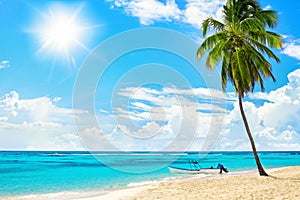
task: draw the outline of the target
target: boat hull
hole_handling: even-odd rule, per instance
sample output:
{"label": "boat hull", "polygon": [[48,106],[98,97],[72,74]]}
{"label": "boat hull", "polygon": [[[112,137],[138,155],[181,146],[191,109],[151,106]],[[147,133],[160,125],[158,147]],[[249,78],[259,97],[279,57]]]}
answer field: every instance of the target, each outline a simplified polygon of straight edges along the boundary
{"label": "boat hull", "polygon": [[202,168],[200,171],[200,173],[207,174],[219,174],[220,173],[220,169],[214,168],[213,169],[209,168]]}
{"label": "boat hull", "polygon": [[220,173],[220,169],[212,168],[214,169],[209,168],[205,168],[197,169],[193,170],[180,168],[172,167],[168,167],[168,169],[169,169],[171,173],[180,174],[218,174]]}
{"label": "boat hull", "polygon": [[169,167],[167,168],[169,169],[171,173],[180,174],[199,174],[200,172],[200,170],[192,170],[179,168]]}

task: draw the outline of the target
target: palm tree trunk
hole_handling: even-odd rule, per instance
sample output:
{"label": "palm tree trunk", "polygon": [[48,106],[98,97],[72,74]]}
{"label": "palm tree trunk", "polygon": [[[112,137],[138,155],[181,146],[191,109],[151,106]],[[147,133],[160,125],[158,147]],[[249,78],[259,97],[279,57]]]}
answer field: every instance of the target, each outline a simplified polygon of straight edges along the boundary
{"label": "palm tree trunk", "polygon": [[246,130],[248,136],[250,141],[253,153],[256,163],[259,173],[262,176],[268,176],[268,175],[265,171],[262,165],[258,156],[254,141],[254,140],[251,133],[246,117],[243,109],[242,100],[242,94],[239,93],[238,97],[239,99],[239,104],[240,110],[242,117]]}

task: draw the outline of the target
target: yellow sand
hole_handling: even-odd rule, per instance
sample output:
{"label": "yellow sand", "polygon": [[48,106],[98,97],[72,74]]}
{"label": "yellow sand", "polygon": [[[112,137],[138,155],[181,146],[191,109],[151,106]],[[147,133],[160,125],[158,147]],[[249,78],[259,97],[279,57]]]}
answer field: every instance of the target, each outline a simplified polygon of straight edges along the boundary
{"label": "yellow sand", "polygon": [[287,167],[269,171],[270,177],[262,177],[256,174],[249,174],[229,176],[228,175],[205,179],[184,181],[179,181],[157,184],[134,195],[135,196],[120,199],[133,200],[154,200],[152,199],[166,200],[189,199],[187,200],[206,199],[210,200],[233,199],[286,199],[290,200],[295,199],[300,199],[300,166],[296,166],[292,167]]}

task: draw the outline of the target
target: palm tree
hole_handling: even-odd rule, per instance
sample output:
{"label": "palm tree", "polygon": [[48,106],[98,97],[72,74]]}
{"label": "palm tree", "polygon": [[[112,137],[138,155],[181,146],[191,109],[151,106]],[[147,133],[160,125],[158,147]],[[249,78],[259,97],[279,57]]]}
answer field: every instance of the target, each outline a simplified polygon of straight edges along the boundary
{"label": "palm tree", "polygon": [[225,92],[228,80],[232,83],[238,96],[239,106],[241,114],[251,145],[258,170],[260,175],[268,176],[263,167],[260,161],[256,150],[255,143],[250,130],[243,108],[242,100],[244,96],[253,91],[256,82],[264,91],[263,78],[271,77],[275,82],[275,78],[271,72],[271,65],[265,57],[265,55],[279,63],[279,58],[268,48],[282,48],[282,36],[268,30],[266,28],[274,28],[278,21],[277,13],[272,10],[263,10],[256,0],[228,0],[223,7],[223,20],[222,22],[212,18],[205,19],[202,25],[203,38],[207,35],[208,29],[212,29],[215,33],[207,37],[200,46],[197,51],[197,58],[200,59],[207,51],[206,65],[209,70],[213,70],[221,62],[221,71],[222,87]]}

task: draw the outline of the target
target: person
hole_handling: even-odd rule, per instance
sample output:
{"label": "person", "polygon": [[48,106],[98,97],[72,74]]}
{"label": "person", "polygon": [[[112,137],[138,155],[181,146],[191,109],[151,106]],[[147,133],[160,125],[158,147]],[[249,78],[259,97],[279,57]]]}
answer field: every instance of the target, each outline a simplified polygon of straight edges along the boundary
{"label": "person", "polygon": [[220,169],[220,174],[224,171],[226,173],[228,173],[228,169],[224,167],[221,163],[218,163],[217,168]]}

